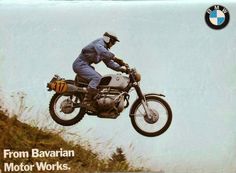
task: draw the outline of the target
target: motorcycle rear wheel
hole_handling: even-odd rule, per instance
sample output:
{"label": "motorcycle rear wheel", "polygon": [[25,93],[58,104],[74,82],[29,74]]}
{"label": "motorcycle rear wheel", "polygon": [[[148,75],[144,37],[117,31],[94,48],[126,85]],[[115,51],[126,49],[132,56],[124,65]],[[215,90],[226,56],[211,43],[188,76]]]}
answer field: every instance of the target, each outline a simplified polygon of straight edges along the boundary
{"label": "motorcycle rear wheel", "polygon": [[[172,112],[170,107],[168,103],[163,99],[159,97],[152,95],[150,96],[146,96],[146,100],[150,111],[151,111],[154,118],[152,119],[148,119],[142,104],[142,100],[137,100],[132,107],[130,113],[131,122],[135,130],[142,135],[149,137],[153,137],[158,136],[164,133],[169,127],[171,123],[172,119]],[[160,128],[156,128],[159,126],[160,124]],[[161,122],[164,120],[164,123]]]}
{"label": "motorcycle rear wheel", "polygon": [[[65,126],[69,126],[73,125],[77,123],[84,117],[85,113],[85,109],[83,108],[70,108],[72,110],[70,110],[66,113],[61,110],[59,112],[58,106],[60,106],[56,104],[58,104],[58,100],[63,97],[68,98],[73,97],[72,95],[70,96],[65,96],[61,94],[57,93],[55,93],[51,99],[49,106],[49,111],[52,118],[55,122],[61,125]],[[76,115],[71,118],[66,118],[68,117],[73,113]],[[61,102],[66,102],[65,99]],[[76,109],[77,112],[75,112],[74,113],[75,109]],[[63,103],[60,104],[60,105],[61,106]],[[58,114],[62,114],[62,116],[60,115]]]}

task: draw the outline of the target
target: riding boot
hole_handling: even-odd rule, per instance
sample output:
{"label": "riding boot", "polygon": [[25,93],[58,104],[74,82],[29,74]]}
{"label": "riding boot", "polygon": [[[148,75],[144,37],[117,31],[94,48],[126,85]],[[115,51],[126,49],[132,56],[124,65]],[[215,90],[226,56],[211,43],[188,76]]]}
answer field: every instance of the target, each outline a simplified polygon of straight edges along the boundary
{"label": "riding boot", "polygon": [[96,89],[91,88],[87,88],[88,93],[86,93],[84,98],[81,104],[81,107],[83,107],[89,110],[94,110],[94,106],[93,108],[92,103],[94,97],[94,95],[95,97],[98,92],[98,90]]}

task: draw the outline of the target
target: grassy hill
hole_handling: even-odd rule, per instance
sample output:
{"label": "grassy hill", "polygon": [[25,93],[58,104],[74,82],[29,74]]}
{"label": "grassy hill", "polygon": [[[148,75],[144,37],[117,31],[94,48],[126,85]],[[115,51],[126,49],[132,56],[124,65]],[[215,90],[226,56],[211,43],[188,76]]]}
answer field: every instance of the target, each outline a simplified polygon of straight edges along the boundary
{"label": "grassy hill", "polygon": [[[56,132],[51,132],[37,128],[21,122],[15,117],[11,117],[6,116],[4,112],[0,110],[0,167],[4,171],[3,165],[7,163],[14,163],[14,165],[34,165],[32,171],[24,171],[27,172],[48,172],[50,171],[39,171],[37,167],[36,168],[36,163],[46,164],[46,162],[52,165],[58,163],[67,165],[67,170],[61,170],[57,168],[50,172],[65,172],[74,173],[97,172],[116,172],[129,171],[133,172],[142,170],[138,168],[134,168],[124,159],[120,161],[118,160],[113,160],[109,158],[105,159],[100,159],[98,155],[89,149],[82,147],[81,145],[66,141]],[[66,150],[74,151],[74,156],[68,157],[32,157],[31,152],[33,148],[37,148],[41,151],[56,151],[61,149]],[[9,149],[12,151],[21,151],[15,153],[15,157],[7,155],[4,159],[4,150]],[[28,157],[23,158],[19,158],[19,155],[24,156],[22,151],[29,153]],[[14,172],[25,172],[20,170]],[[52,169],[49,164],[49,169]]]}

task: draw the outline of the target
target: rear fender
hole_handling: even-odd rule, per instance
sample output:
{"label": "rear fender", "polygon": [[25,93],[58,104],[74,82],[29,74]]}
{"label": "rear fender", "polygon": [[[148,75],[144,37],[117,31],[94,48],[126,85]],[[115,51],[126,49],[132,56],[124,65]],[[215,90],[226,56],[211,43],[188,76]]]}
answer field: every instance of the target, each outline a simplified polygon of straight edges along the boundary
{"label": "rear fender", "polygon": [[[53,79],[47,84],[48,90],[48,91],[52,91],[52,90],[65,96],[77,95],[81,95],[79,94],[86,92],[82,87],[75,86],[75,84],[74,80],[67,80],[63,79],[59,80],[57,79]],[[66,82],[66,86],[65,84]]]}
{"label": "rear fender", "polygon": [[[68,84],[74,85],[75,81],[74,83],[74,80],[66,80],[64,81]],[[61,94],[65,95],[63,96],[69,96],[73,94],[70,92],[65,92]]]}

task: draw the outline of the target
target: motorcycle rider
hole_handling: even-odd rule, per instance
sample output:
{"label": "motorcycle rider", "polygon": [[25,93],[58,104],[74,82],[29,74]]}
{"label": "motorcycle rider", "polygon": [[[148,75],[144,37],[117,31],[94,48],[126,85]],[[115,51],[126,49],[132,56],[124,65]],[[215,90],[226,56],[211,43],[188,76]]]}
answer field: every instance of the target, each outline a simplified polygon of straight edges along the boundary
{"label": "motorcycle rider", "polygon": [[90,82],[89,83],[87,89],[88,93],[85,96],[82,103],[81,104],[82,107],[86,107],[87,108],[91,107],[90,102],[92,99],[97,93],[97,87],[102,77],[94,68],[91,64],[96,64],[102,61],[104,62],[106,66],[116,71],[120,71],[121,72],[126,73],[127,71],[125,64],[122,60],[118,58],[111,52],[108,50],[117,42],[119,42],[119,40],[115,34],[109,32],[105,32],[102,38],[99,38],[93,41],[89,44],[83,48],[80,54],[73,64],[73,68],[74,72],[78,74],[81,77],[85,79]]}

